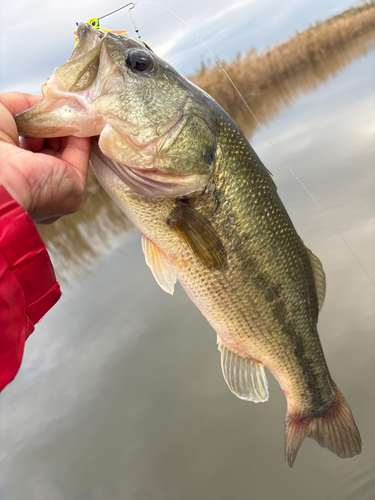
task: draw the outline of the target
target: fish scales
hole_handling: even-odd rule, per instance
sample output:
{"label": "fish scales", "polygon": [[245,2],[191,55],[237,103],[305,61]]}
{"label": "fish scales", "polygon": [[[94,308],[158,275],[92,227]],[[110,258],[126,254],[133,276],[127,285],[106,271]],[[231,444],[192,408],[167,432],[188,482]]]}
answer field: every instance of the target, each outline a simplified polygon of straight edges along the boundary
{"label": "fish scales", "polygon": [[223,374],[230,390],[243,399],[259,402],[269,399],[264,366],[275,376],[287,398],[288,408],[285,427],[285,454],[288,465],[292,466],[303,438],[311,437],[341,457],[355,456],[361,449],[361,439],[348,405],[330,375],[317,332],[318,315],[324,301],[325,279],[321,263],[303,243],[283,206],[271,177],[241,131],[225,111],[209,96],[188,81],[141,43],[130,38],[110,33],[103,34],[81,23],[78,28],[79,43],[68,62],[59,69],[43,88],[44,99],[34,107],[15,118],[21,135],[52,137],[67,135],[93,136],[91,161],[100,182],[140,231],[146,260],[160,286],[171,294],[177,279],[217,333]]}
{"label": "fish scales", "polygon": [[[214,226],[228,250],[228,268],[225,272],[205,278],[215,288],[215,281],[219,281],[224,296],[218,302],[215,294],[206,317],[212,322],[217,334],[239,339],[248,344],[247,351],[274,371],[276,366],[281,373],[287,371],[298,390],[300,400],[299,409],[303,403],[305,414],[317,411],[332,400],[332,389],[327,368],[321,364],[322,351],[316,329],[318,307],[312,269],[302,242],[296,233],[288,215],[283,206],[268,174],[240,131],[223,117],[218,142],[220,151],[217,155],[215,173],[211,180],[216,196],[211,195],[209,185],[206,196],[202,196],[197,207]],[[289,353],[282,365],[275,362],[283,352]],[[300,368],[306,374],[306,380],[301,380],[297,373]],[[193,290],[189,293],[194,297],[195,278],[187,287]],[[223,222],[229,220],[231,225],[223,231]],[[236,144],[235,154],[231,156],[228,150]],[[265,359],[263,352],[273,352]],[[203,303],[207,301],[203,298],[194,300]],[[306,280],[299,280],[302,272]],[[219,311],[224,312],[219,320]],[[309,390],[309,386],[314,386],[314,391]]]}

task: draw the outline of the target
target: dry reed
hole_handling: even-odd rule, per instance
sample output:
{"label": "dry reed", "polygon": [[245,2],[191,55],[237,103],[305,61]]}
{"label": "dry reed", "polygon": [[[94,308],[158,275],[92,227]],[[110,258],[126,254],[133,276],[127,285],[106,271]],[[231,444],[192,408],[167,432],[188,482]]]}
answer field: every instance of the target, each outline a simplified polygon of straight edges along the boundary
{"label": "dry reed", "polygon": [[[278,44],[270,49],[257,53],[256,49],[252,49],[243,56],[230,63],[222,63],[226,71],[241,93],[245,100],[250,98],[286,77],[299,71],[330,54],[336,49],[342,47],[354,38],[375,28],[375,0],[369,0],[323,22],[319,22],[300,33],[298,32],[284,43]],[[219,66],[207,68],[203,63],[201,69],[189,78],[214,98],[228,111],[236,105],[240,98],[228,79]]]}

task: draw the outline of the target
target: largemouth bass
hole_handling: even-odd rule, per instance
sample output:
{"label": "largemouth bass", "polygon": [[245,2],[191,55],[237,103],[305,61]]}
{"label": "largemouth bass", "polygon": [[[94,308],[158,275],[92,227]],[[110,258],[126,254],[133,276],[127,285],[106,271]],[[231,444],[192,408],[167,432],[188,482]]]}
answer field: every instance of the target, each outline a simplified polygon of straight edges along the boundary
{"label": "largemouth bass", "polygon": [[287,465],[292,466],[304,437],[311,437],[341,457],[351,457],[361,452],[361,439],[348,405],[330,375],[317,332],[318,315],[324,301],[325,277],[320,260],[302,243],[283,205],[271,177],[239,128],[215,100],[183,77],[148,48],[132,38],[112,33],[102,33],[81,22],[78,28],[79,43],[68,62],[59,68],[42,88],[44,98],[32,108],[16,117],[19,134],[32,137],[93,136],[91,162],[101,184],[142,233],[142,244],[146,260],[160,286],[171,294],[177,279],[217,333],[223,375],[231,391],[242,399],[259,402],[268,400],[268,387],[264,366],[276,377],[287,399],[287,413],[285,427],[285,452]]}

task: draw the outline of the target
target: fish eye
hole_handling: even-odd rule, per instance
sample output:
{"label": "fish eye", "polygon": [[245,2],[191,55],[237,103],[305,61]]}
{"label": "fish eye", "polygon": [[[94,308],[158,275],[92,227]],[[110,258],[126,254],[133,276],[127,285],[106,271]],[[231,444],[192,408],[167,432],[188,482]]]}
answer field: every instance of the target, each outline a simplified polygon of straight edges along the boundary
{"label": "fish eye", "polygon": [[129,68],[133,70],[142,72],[147,70],[151,70],[153,67],[153,60],[150,54],[143,50],[136,49],[129,52],[126,59],[126,63]]}

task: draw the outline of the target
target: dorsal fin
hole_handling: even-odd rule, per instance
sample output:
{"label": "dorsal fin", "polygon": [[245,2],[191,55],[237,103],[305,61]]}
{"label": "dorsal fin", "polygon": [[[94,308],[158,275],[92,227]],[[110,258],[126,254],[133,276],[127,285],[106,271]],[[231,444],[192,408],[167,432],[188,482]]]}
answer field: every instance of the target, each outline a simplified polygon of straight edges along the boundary
{"label": "dorsal fin", "polygon": [[157,282],[161,288],[172,296],[174,292],[174,286],[177,280],[174,270],[164,255],[156,246],[153,242],[143,235],[142,236],[142,247],[145,257],[146,263],[150,268]]}
{"label": "dorsal fin", "polygon": [[318,300],[319,307],[319,311],[321,310],[323,305],[325,296],[326,288],[326,283],[325,274],[323,269],[322,264],[318,257],[313,254],[310,249],[305,246],[312,268],[314,276],[315,284]]}
{"label": "dorsal fin", "polygon": [[277,191],[277,187],[273,179],[273,175],[264,165],[264,167],[269,175],[273,184],[273,185]]}
{"label": "dorsal fin", "polygon": [[224,378],[230,390],[241,399],[256,402],[263,402],[267,401],[269,396],[268,389],[268,384],[263,365],[250,358],[244,358],[238,355],[226,347],[219,338],[218,344],[218,348],[221,352],[221,365]]}
{"label": "dorsal fin", "polygon": [[225,249],[217,233],[209,221],[201,214],[196,210],[180,200],[177,200],[176,208],[167,221],[170,227],[177,232],[198,258],[208,269],[222,269],[227,264],[227,258]]}

